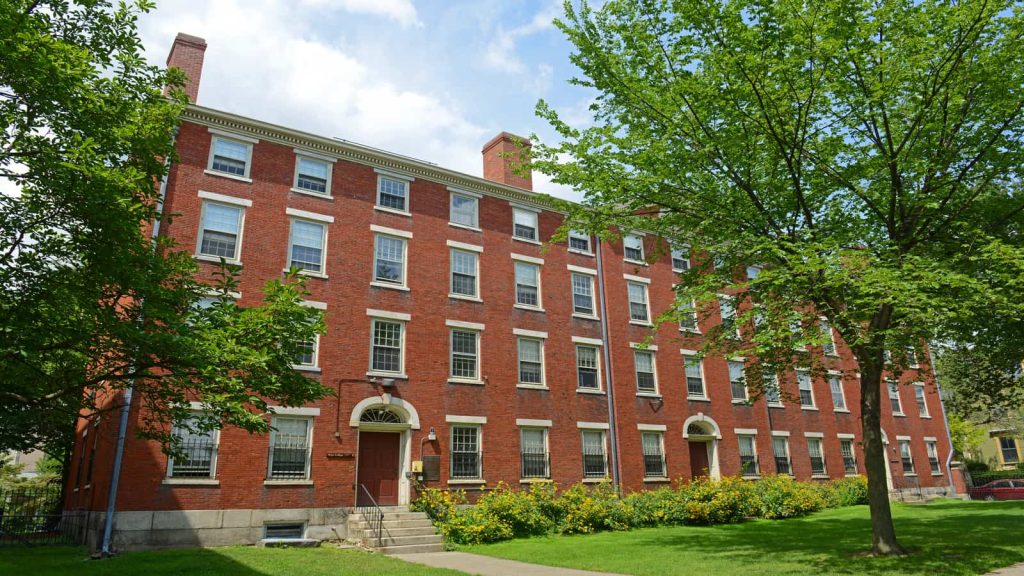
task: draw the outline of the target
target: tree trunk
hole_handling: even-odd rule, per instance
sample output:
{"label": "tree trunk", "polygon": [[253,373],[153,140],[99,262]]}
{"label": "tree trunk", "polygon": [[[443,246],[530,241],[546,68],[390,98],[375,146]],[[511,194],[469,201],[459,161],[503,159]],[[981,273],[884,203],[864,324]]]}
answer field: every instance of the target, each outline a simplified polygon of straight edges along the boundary
{"label": "tree trunk", "polygon": [[872,532],[872,552],[879,555],[902,555],[907,553],[897,541],[891,511],[886,476],[887,456],[882,439],[880,420],[881,377],[883,364],[882,349],[868,350],[861,348],[858,352],[858,362],[861,372],[861,417],[863,445],[868,486],[868,495]]}

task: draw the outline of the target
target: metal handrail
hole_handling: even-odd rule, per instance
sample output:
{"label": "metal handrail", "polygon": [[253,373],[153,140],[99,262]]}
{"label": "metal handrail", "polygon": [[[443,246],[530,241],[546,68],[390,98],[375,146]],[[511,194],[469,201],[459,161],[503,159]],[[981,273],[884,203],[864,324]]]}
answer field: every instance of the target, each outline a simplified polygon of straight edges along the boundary
{"label": "metal handrail", "polygon": [[357,498],[357,505],[355,509],[357,513],[361,514],[370,526],[376,536],[378,548],[382,547],[384,513],[363,483],[360,483],[359,486],[362,493],[369,502],[369,505],[359,505],[359,498]]}

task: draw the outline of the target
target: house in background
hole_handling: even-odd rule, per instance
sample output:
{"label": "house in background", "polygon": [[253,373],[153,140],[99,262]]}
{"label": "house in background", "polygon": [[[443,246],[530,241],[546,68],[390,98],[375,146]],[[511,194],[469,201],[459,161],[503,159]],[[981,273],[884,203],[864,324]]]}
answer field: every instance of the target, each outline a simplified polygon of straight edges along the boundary
{"label": "house in background", "polygon": [[[501,482],[518,487],[551,480],[562,486],[611,480],[627,491],[655,489],[697,476],[788,474],[802,480],[840,478],[864,474],[857,365],[849,349],[823,321],[832,344],[805,351],[820,357],[828,373],[793,372],[777,376],[778,393],[751,402],[742,375],[751,358],[698,357],[703,332],[725,322],[742,338],[754,327],[738,324],[736,295],[724,293],[710,311],[655,329],[654,318],[674,304],[673,284],[693,262],[687,250],[636,230],[613,242],[573,232],[565,243],[544,246],[564,221],[564,214],[532,189],[531,177],[513,172],[503,153],[516,151],[516,138],[503,132],[483,146],[483,179],[399,155],[192,104],[186,109],[176,140],[178,159],[167,176],[165,210],[178,215],[159,230],[193,253],[207,279],[221,258],[241,266],[238,304],[257,304],[262,284],[294,266],[309,278],[309,306],[324,310],[327,329],[296,361],[295,368],[335,389],[338,396],[300,407],[273,407],[272,432],[260,437],[232,428],[183,438],[187,457],[170,460],[154,442],[137,439],[132,431],[145,415],[132,405],[117,494],[111,494],[118,423],[110,417],[80,422],[68,481],[66,508],[90,511],[89,542],[95,547],[113,497],[112,538],[116,549],[182,545],[244,544],[282,533],[309,538],[344,538],[348,512],[357,504],[409,505],[420,486],[467,489],[471,495]],[[927,370],[909,369],[887,381],[882,417],[886,438],[889,486],[945,495],[950,482],[943,465],[950,450],[936,387]],[[179,34],[167,63],[186,72],[191,101],[197,98],[206,42]]]}

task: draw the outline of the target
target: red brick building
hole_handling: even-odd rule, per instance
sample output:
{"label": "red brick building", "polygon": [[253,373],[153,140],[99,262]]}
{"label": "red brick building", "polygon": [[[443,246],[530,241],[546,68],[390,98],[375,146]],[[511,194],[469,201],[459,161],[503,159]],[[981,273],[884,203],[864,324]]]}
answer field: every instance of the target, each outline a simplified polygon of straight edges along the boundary
{"label": "red brick building", "polygon": [[[830,370],[828,378],[794,373],[780,375],[778,402],[748,401],[741,379],[744,359],[696,358],[704,325],[661,325],[648,348],[637,346],[652,334],[652,319],[673,304],[673,281],[690,260],[652,236],[637,235],[612,243],[574,234],[567,244],[542,245],[562,223],[563,215],[531,191],[531,179],[513,174],[499,152],[515,150],[514,137],[503,132],[483,147],[484,179],[393,154],[191,104],[175,140],[179,156],[166,181],[165,210],[179,215],[159,231],[194,253],[208,275],[220,257],[241,265],[239,305],[257,304],[262,283],[297,265],[309,276],[310,304],[324,310],[327,330],[295,367],[338,391],[338,396],[301,408],[278,408],[267,437],[229,428],[187,441],[185,462],[170,462],[156,444],[133,437],[139,411],[131,410],[112,530],[116,547],[255,542],[280,523],[298,523],[311,538],[343,537],[345,512],[369,493],[382,505],[402,505],[414,498],[415,484],[476,490],[502,482],[515,486],[551,479],[561,485],[614,479],[627,491],[657,488],[678,477],[789,473],[802,480],[863,474],[856,362],[843,343],[807,352],[823,356]],[[922,372],[908,370],[883,410],[891,486],[942,492],[950,485],[944,466],[950,449],[935,384]],[[80,428],[69,483],[68,508],[93,510],[97,530],[108,502],[118,424],[112,418]],[[190,96],[196,101],[205,41],[180,35],[167,62],[188,72]]]}

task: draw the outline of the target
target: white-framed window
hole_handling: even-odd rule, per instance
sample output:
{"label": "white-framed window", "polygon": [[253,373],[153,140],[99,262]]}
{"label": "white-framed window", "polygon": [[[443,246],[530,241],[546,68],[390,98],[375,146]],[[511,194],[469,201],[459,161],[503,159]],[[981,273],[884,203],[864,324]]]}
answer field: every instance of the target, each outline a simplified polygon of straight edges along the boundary
{"label": "white-framed window", "polygon": [[252,143],[219,135],[213,135],[208,168],[211,171],[227,174],[241,178],[249,178],[250,174],[253,145]]}
{"label": "white-framed window", "polygon": [[454,480],[471,479],[482,479],[482,457],[481,427],[477,425],[458,424],[451,427],[451,447],[450,478]]}
{"label": "white-framed window", "polygon": [[459,328],[451,328],[450,333],[450,349],[451,353],[450,364],[450,377],[454,379],[476,381],[480,381],[479,347],[480,332]]}
{"label": "white-framed window", "polygon": [[302,368],[316,368],[318,365],[318,350],[320,335],[318,334],[311,339],[298,342],[300,350],[295,359],[295,367]]}
{"label": "white-framed window", "polygon": [[370,370],[375,373],[404,374],[404,322],[387,319],[373,318],[372,323],[371,360]]}
{"label": "white-framed window", "polygon": [[748,396],[744,374],[744,363],[741,361],[728,361],[728,367],[730,384],[732,400],[738,402],[743,402],[747,400]]}
{"label": "white-framed window", "polygon": [[479,198],[471,195],[454,192],[450,192],[450,223],[456,225],[474,229],[479,229]]}
{"label": "white-framed window", "polygon": [[654,352],[647,350],[634,350],[634,357],[636,377],[637,389],[638,394],[658,394],[658,389]]}
{"label": "white-framed window", "polygon": [[788,441],[787,436],[773,436],[772,440],[773,450],[773,455],[777,474],[785,474],[792,475],[792,469]]}
{"label": "white-framed window", "polygon": [[929,410],[927,404],[925,385],[922,383],[915,383],[913,387],[916,402],[920,416],[926,418],[930,417]]}
{"label": "white-framed window", "polygon": [[608,476],[607,463],[607,454],[604,430],[595,430],[581,429],[581,439],[583,466],[583,478],[604,478]]}
{"label": "white-framed window", "polygon": [[916,474],[910,443],[910,441],[905,439],[898,440],[898,445],[901,459],[903,474]]}
{"label": "white-framed window", "polygon": [[751,435],[738,435],[737,438],[739,450],[741,476],[755,476],[759,475],[759,470],[755,436]]}
{"label": "white-framed window", "polygon": [[204,201],[202,206],[201,225],[199,244],[199,254],[216,258],[223,258],[231,263],[239,261],[242,231],[245,209],[244,207],[209,201]]}
{"label": "white-framed window", "polygon": [[572,272],[571,277],[573,300],[573,313],[588,316],[596,316],[594,297],[594,277],[589,274],[585,274],[577,272]]}
{"label": "white-framed window", "polygon": [[834,411],[848,411],[842,381],[842,376],[838,374],[829,374],[828,378],[833,404]]}
{"label": "white-framed window", "polygon": [[734,296],[720,295],[718,299],[720,310],[722,331],[727,337],[740,339],[739,325],[737,320],[736,301]]}
{"label": "white-framed window", "polygon": [[679,323],[680,331],[696,333],[700,333],[698,322],[696,304],[692,299],[689,303],[683,302],[678,305]]}
{"label": "white-framed window", "polygon": [[541,308],[540,266],[536,264],[519,261],[514,262],[516,298],[516,305],[534,308]]}
{"label": "white-framed window", "polygon": [[624,260],[640,263],[645,263],[643,239],[643,236],[635,234],[627,234],[623,236]]}
{"label": "white-framed window", "polygon": [[803,351],[806,350],[806,345],[801,344],[803,337],[803,327],[801,319],[792,319],[789,324],[790,332],[790,338],[792,346],[795,350]]}
{"label": "white-framed window", "polygon": [[269,460],[268,467],[268,480],[303,480],[310,478],[310,456],[312,436],[312,417],[273,416],[271,423]]}
{"label": "white-framed window", "polygon": [[517,337],[518,361],[519,385],[544,386],[544,367],[543,356],[544,340],[526,337]]}
{"label": "white-framed window", "polygon": [[294,189],[319,195],[331,196],[331,180],[332,164],[325,160],[297,154],[296,159],[295,179],[293,185]]}
{"label": "white-framed window", "polygon": [[811,408],[815,408],[815,403],[813,391],[812,380],[810,372],[799,370],[795,372],[798,384],[799,394],[802,407]]}
{"label": "white-framed window", "polygon": [[577,344],[576,349],[577,372],[578,378],[578,389],[583,390],[601,390],[600,377],[600,370],[599,351],[598,347],[589,345]]}
{"label": "white-framed window", "polygon": [[919,368],[919,363],[916,351],[913,346],[907,346],[906,349],[906,355],[907,359],[908,367],[913,368]]}
{"label": "white-framed window", "polygon": [[650,323],[650,314],[648,296],[648,289],[646,284],[638,282],[627,282],[630,317],[631,322]]}
{"label": "white-framed window", "polygon": [[291,222],[289,246],[289,268],[296,268],[300,270],[317,274],[323,274],[325,269],[325,252],[327,225],[324,223],[292,218]]}
{"label": "white-framed window", "polygon": [[183,422],[178,422],[173,426],[172,435],[178,439],[181,454],[177,457],[172,456],[168,461],[167,477],[172,478],[214,478],[216,474],[216,464],[219,434],[219,430],[214,429],[201,432],[193,431],[200,417],[199,413],[193,413]]}
{"label": "white-framed window", "polygon": [[1005,436],[999,436],[998,439],[1002,460],[1004,464],[1014,464],[1018,463],[1020,459],[1015,440],[1013,437]]}
{"label": "white-framed window", "polygon": [[892,411],[893,414],[903,416],[903,412],[899,390],[899,385],[897,381],[893,379],[888,379],[886,383]]}
{"label": "white-framed window", "polygon": [[544,428],[522,427],[520,431],[521,469],[521,477],[526,479],[531,478],[550,478],[548,443],[548,430]]}
{"label": "white-framed window", "polygon": [[644,478],[663,478],[667,476],[663,439],[663,432],[642,432],[642,447],[644,467]]}
{"label": "white-framed window", "polygon": [[535,242],[539,240],[538,212],[521,208],[513,207],[513,237]]}
{"label": "white-framed window", "polygon": [[688,398],[696,398],[703,399],[707,397],[706,393],[701,359],[697,355],[685,354],[683,356],[686,380],[687,392]]}
{"label": "white-framed window", "polygon": [[450,282],[450,293],[454,295],[465,296],[476,298],[479,294],[479,279],[478,268],[479,256],[476,252],[451,248],[450,253],[451,277]]}
{"label": "white-framed window", "polygon": [[568,248],[570,251],[588,254],[592,254],[591,238],[590,234],[585,232],[574,230],[569,230],[568,235]]}
{"label": "white-framed window", "polygon": [[822,447],[822,439],[815,437],[807,437],[808,451],[811,467],[812,476],[823,476],[827,474],[826,464]]}
{"label": "white-framed window", "polygon": [[843,461],[845,475],[854,475],[858,474],[858,467],[852,439],[840,439],[841,454]]}
{"label": "white-framed window", "polygon": [[937,447],[937,442],[933,440],[930,440],[925,442],[929,463],[930,470],[933,475],[941,475],[942,473],[939,458]]}
{"label": "white-framed window", "polygon": [[837,350],[833,331],[829,321],[825,318],[819,318],[819,328],[824,338],[823,349],[823,354],[830,356],[837,356]]}
{"label": "white-framed window", "polygon": [[683,272],[690,269],[690,252],[688,247],[673,247],[671,250],[671,258],[672,270],[675,272]]}
{"label": "white-framed window", "polygon": [[764,395],[767,403],[774,406],[782,406],[781,389],[780,391],[779,380],[777,374],[765,374],[761,377],[763,378]]}
{"label": "white-framed window", "polygon": [[409,181],[382,174],[378,174],[376,207],[403,213],[409,213]]}
{"label": "white-framed window", "polygon": [[374,282],[402,287],[406,286],[406,255],[407,239],[378,233],[375,236],[375,251]]}

